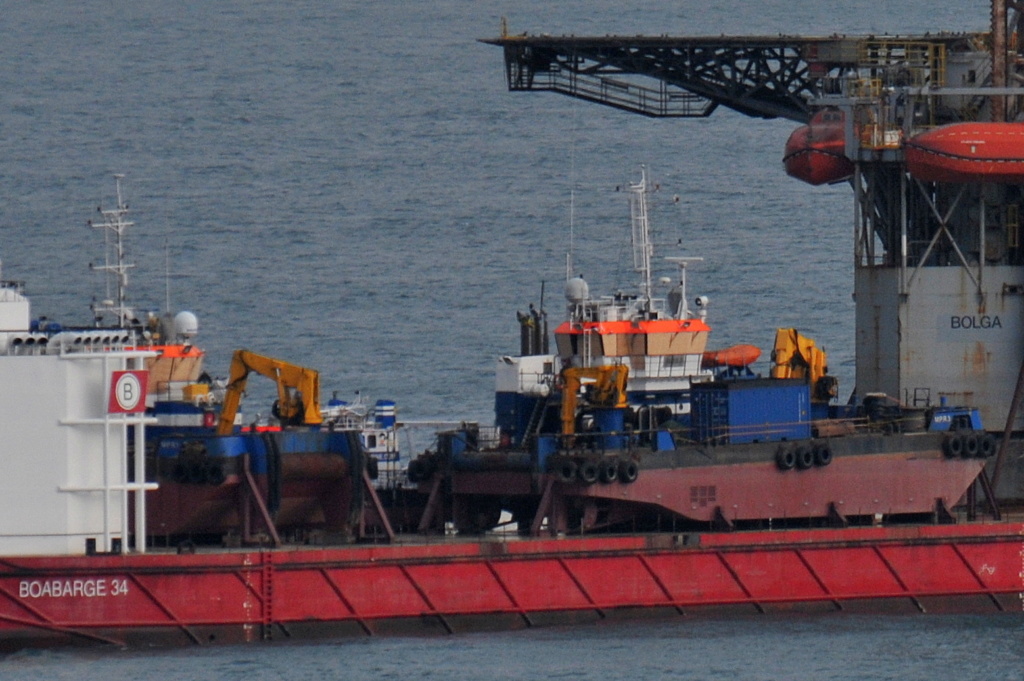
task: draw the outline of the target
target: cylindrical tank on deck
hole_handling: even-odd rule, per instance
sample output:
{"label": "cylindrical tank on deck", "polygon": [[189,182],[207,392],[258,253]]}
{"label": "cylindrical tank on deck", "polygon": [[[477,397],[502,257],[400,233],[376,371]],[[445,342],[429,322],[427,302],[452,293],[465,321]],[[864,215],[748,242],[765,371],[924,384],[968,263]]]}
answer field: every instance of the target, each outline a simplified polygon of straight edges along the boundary
{"label": "cylindrical tank on deck", "polygon": [[605,449],[620,449],[625,446],[624,425],[625,409],[617,408],[594,408],[592,412],[595,427],[600,431],[599,437],[601,446]]}

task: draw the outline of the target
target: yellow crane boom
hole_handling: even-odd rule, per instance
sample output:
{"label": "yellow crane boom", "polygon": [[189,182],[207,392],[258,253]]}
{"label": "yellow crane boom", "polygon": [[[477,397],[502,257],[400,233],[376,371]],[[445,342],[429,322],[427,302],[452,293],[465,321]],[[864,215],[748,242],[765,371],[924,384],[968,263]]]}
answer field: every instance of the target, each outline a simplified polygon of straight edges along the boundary
{"label": "yellow crane boom", "polygon": [[249,374],[255,372],[274,380],[277,386],[278,398],[275,404],[275,416],[279,418],[283,425],[295,425],[299,424],[314,425],[322,423],[319,399],[319,376],[316,370],[301,367],[287,362],[242,349],[234,351],[227,388],[216,433],[221,436],[231,434]]}
{"label": "yellow crane boom", "polygon": [[579,391],[584,380],[592,381],[592,388],[588,402],[593,406],[623,408],[627,407],[626,387],[629,369],[624,365],[607,365],[603,366],[581,368],[573,367],[563,370],[562,408],[561,415],[563,435],[572,435],[575,431],[576,410]]}
{"label": "yellow crane boom", "polygon": [[816,346],[815,341],[800,334],[795,328],[778,328],[773,351],[771,356],[773,364],[770,373],[771,377],[785,379],[789,378],[806,379],[810,385],[814,401],[827,402],[838,394],[838,385],[835,378],[828,375],[827,356],[826,352]]}

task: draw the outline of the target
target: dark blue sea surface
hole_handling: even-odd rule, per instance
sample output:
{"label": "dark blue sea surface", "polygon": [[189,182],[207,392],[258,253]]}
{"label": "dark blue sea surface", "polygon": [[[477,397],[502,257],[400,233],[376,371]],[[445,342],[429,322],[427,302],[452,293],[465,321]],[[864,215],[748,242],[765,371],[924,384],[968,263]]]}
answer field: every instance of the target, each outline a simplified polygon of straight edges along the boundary
{"label": "dark blue sea surface", "polygon": [[941,678],[962,681],[1020,681],[1024,672],[1024,641],[1019,617],[960,617],[937,615],[882,618],[858,616],[799,617],[630,623],[432,638],[392,638],[312,644],[271,644],[182,650],[83,652],[25,651],[0,661],[0,678],[48,681],[92,679],[123,681],[166,679],[264,681],[283,679],[366,681],[433,679],[441,681],[533,681],[537,679],[578,679],[582,681],[702,681],[706,680],[767,681],[803,680],[856,681],[934,681]]}
{"label": "dark blue sea surface", "polygon": [[[88,322],[88,302],[106,296],[103,282],[87,265],[103,259],[102,235],[85,223],[114,202],[114,173],[121,173],[135,226],[129,236],[132,302],[140,309],[187,308],[198,314],[210,373],[224,376],[232,350],[243,347],[319,369],[324,392],[395,399],[403,419],[492,419],[493,358],[519,348],[515,311],[543,298],[553,321],[562,317],[562,284],[571,226],[577,267],[596,293],[631,284],[626,196],[615,188],[638,178],[643,163],[661,188],[650,200],[661,255],[703,256],[690,270],[689,291],[711,298],[712,347],[751,342],[768,351],[777,327],[793,325],[825,346],[845,397],[853,382],[853,207],[848,186],[813,188],[784,176],[780,155],[794,122],[750,119],[720,108],[709,120],[652,120],[552,94],[508,93],[500,49],[476,41],[498,35],[503,15],[511,32],[566,34],[839,34],[985,30],[989,14],[987,2],[861,0],[831,4],[812,0],[629,2],[614,0],[529,1],[327,2],[266,0],[82,2],[0,0],[0,251],[4,277],[24,280],[36,313],[71,324]],[[1021,618],[839,618],[630,625],[434,639],[373,640],[332,645],[245,647],[163,653],[24,653],[0,662],[2,678],[359,678],[833,679],[1021,679],[1023,671]],[[244,408],[267,411],[273,389],[253,382]]]}

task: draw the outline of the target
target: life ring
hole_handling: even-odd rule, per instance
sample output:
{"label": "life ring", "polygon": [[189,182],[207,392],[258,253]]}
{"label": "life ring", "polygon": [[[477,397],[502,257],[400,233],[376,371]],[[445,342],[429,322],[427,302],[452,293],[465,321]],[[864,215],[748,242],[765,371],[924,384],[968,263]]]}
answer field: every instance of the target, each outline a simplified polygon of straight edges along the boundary
{"label": "life ring", "polygon": [[813,450],[809,447],[802,445],[795,448],[795,458],[797,468],[804,470],[811,468],[814,465],[815,459]]}
{"label": "life ring", "polygon": [[776,456],[776,462],[779,469],[784,471],[793,469],[796,464],[796,455],[793,449],[782,445],[777,451]]}
{"label": "life ring", "polygon": [[614,459],[606,458],[601,461],[599,465],[599,478],[602,483],[608,484],[616,481],[618,474],[618,464]]}
{"label": "life ring", "polygon": [[972,431],[969,431],[963,435],[964,446],[963,447],[963,454],[964,458],[973,458],[978,456],[980,446],[978,434]]}
{"label": "life ring", "polygon": [[621,460],[618,465],[618,477],[620,481],[627,484],[635,482],[639,474],[639,468],[637,463],[630,459],[630,460]]}
{"label": "life ring", "polygon": [[579,466],[577,473],[579,480],[586,485],[590,485],[597,481],[600,472],[597,464],[594,460],[586,459]]}
{"label": "life ring", "polygon": [[833,457],[833,453],[829,444],[825,443],[821,443],[813,446],[813,453],[815,464],[819,466],[828,466],[832,461]]}

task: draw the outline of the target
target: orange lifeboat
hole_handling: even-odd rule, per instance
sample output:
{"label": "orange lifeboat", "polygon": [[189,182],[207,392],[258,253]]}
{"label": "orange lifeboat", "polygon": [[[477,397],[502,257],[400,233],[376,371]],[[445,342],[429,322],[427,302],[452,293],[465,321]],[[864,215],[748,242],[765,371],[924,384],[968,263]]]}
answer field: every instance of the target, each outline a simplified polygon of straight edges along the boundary
{"label": "orange lifeboat", "polygon": [[755,362],[761,355],[760,349],[755,346],[747,344],[741,344],[718,350],[704,352],[702,356],[702,368],[707,369],[722,367],[743,368]]}
{"label": "orange lifeboat", "polygon": [[786,144],[783,162],[788,175],[813,185],[840,182],[854,173],[854,165],[845,155],[844,113],[833,109],[825,109],[815,114],[811,119],[809,124],[798,128],[791,134]]}
{"label": "orange lifeboat", "polygon": [[957,123],[940,127],[913,137],[905,142],[904,153],[908,172],[917,179],[934,182],[967,183],[983,182],[1009,184],[1024,184],[1024,123]]}

